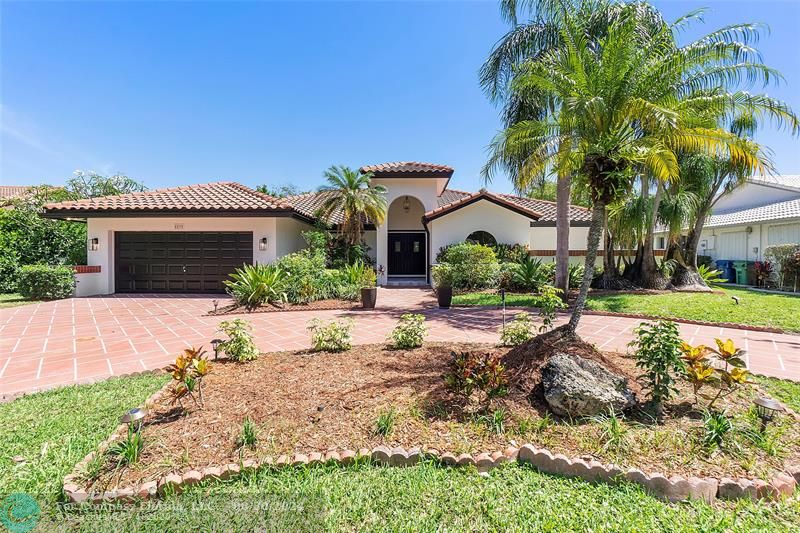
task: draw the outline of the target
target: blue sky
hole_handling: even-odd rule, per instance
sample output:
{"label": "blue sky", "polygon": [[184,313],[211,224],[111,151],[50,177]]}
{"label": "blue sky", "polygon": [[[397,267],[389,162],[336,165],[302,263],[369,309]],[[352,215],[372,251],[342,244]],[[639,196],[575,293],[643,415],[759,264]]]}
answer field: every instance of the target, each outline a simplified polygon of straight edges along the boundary
{"label": "blue sky", "polygon": [[[480,188],[479,171],[485,159],[485,148],[499,126],[498,114],[479,89],[476,71],[507,28],[498,15],[497,2],[488,2],[242,3],[1,2],[0,54],[2,73],[0,92],[0,180],[3,184],[62,183],[76,169],[125,173],[152,188],[229,179],[250,185],[291,183],[307,189],[320,185],[323,170],[332,164],[358,165],[399,160],[417,160],[448,164],[457,169],[450,186],[470,190]],[[800,56],[796,42],[800,28],[800,1],[657,1],[670,20],[696,7],[709,6],[705,27],[696,27],[687,37],[733,22],[756,21],[768,23],[772,31],[758,43],[767,63],[783,72],[787,82],[767,90],[800,111]],[[773,149],[778,172],[800,174],[800,140],[768,128],[758,138]],[[508,191],[512,187],[500,176],[491,188]]]}

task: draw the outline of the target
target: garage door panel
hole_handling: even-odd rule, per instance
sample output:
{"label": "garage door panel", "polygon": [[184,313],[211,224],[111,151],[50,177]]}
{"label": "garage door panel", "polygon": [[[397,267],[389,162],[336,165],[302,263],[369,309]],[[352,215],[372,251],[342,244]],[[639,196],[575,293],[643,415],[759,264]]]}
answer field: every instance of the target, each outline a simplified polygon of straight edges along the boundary
{"label": "garage door panel", "polygon": [[115,283],[117,292],[224,292],[223,280],[238,267],[252,263],[253,247],[253,234],[249,232],[116,232],[115,237]]}

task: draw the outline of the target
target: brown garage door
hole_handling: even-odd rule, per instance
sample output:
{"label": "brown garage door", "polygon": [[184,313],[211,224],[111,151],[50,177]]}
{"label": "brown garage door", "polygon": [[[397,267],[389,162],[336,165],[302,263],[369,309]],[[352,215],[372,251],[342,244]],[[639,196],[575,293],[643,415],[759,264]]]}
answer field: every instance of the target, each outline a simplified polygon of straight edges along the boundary
{"label": "brown garage door", "polygon": [[223,282],[234,269],[253,261],[253,234],[249,232],[115,232],[115,291],[121,293],[143,292],[148,293],[207,293],[224,292]]}

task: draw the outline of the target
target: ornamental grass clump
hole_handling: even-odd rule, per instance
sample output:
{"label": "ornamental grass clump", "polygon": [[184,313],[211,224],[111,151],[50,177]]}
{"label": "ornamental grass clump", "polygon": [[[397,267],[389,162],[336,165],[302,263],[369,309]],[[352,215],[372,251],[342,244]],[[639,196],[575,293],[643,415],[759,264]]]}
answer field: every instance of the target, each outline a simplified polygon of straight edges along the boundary
{"label": "ornamental grass clump", "polygon": [[389,340],[394,348],[401,349],[409,349],[421,347],[428,329],[424,326],[425,316],[421,314],[404,313],[401,317],[398,323],[389,336]]}
{"label": "ornamental grass clump", "polygon": [[223,352],[231,359],[240,362],[251,361],[257,359],[259,352],[255,344],[253,337],[250,332],[253,329],[249,322],[241,319],[236,319],[229,321],[224,321],[219,324],[219,331],[228,335],[228,339],[219,344],[218,350]]}
{"label": "ornamental grass clump", "polygon": [[[686,343],[681,343],[682,358],[686,363],[686,378],[693,386],[695,397],[695,403],[699,403],[699,398],[707,399],[709,403],[705,406],[707,410],[712,410],[716,402],[719,398],[727,396],[743,385],[751,383],[744,359],[744,351],[736,347],[731,339],[724,341],[715,338],[717,349],[701,345],[694,347]],[[707,388],[715,389],[715,392],[705,393],[700,391]]]}

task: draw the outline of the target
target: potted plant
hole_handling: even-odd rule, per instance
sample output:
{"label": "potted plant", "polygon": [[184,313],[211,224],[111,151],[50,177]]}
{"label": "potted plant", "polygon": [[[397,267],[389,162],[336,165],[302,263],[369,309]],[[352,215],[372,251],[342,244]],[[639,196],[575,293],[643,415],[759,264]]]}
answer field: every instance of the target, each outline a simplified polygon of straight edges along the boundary
{"label": "potted plant", "polygon": [[376,304],[377,296],[377,289],[376,285],[377,277],[375,270],[368,266],[364,266],[361,281],[361,297],[362,307],[365,309],[374,309]]}
{"label": "potted plant", "polygon": [[440,263],[432,267],[431,272],[437,297],[439,308],[446,309],[450,308],[452,300],[452,291],[453,275],[452,266],[447,263]]}

